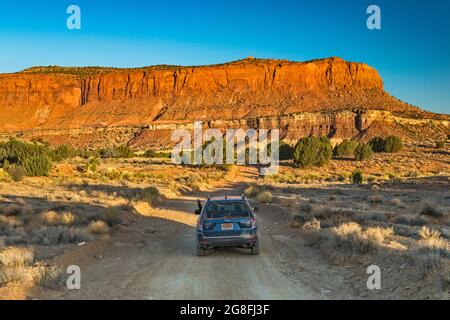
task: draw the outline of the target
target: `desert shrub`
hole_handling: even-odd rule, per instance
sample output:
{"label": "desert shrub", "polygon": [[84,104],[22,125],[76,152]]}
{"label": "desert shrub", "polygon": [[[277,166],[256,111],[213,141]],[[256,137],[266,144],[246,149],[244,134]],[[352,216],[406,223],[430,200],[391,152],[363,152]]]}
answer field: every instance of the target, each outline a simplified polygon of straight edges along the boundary
{"label": "desert shrub", "polygon": [[146,150],[143,156],[149,158],[171,158],[171,153],[167,152],[157,152],[153,150]]}
{"label": "desert shrub", "polygon": [[383,151],[389,153],[395,153],[399,151],[403,148],[402,140],[399,137],[395,136],[390,136],[385,139],[383,147]]}
{"label": "desert shrub", "polygon": [[362,184],[363,182],[363,174],[361,170],[360,169],[356,169],[352,172],[351,176],[351,180],[356,184]]}
{"label": "desert shrub", "polygon": [[253,183],[254,184],[251,184],[247,187],[244,190],[244,195],[248,198],[253,198],[257,196],[260,191],[260,189],[258,185]]}
{"label": "desert shrub", "polygon": [[31,265],[34,261],[34,252],[31,248],[9,247],[10,248],[0,249],[0,266],[7,267],[13,267]]}
{"label": "desert shrub", "polygon": [[444,148],[445,144],[445,141],[441,140],[440,141],[436,141],[435,145],[437,149],[441,149]]}
{"label": "desert shrub", "polygon": [[91,239],[89,235],[85,230],[77,228],[64,226],[53,226],[51,227],[43,227],[36,229],[32,230],[30,239],[28,240],[32,243],[46,245],[52,245],[64,243],[77,243],[87,241]]}
{"label": "desert shrub", "polygon": [[126,146],[115,146],[117,147],[109,148],[105,148],[100,150],[99,153],[101,158],[130,158],[134,157],[134,153],[130,147]]}
{"label": "desert shrub", "polygon": [[392,222],[396,224],[401,224],[413,226],[421,226],[425,225],[429,222],[428,221],[422,217],[417,215],[407,214],[402,214],[396,216],[392,218]]}
{"label": "desert shrub", "polygon": [[443,239],[435,234],[431,231],[424,231],[421,237],[424,236],[419,242],[418,247],[409,253],[415,262],[418,269],[424,277],[433,272],[435,269],[442,269],[444,259],[448,259],[450,256],[450,248],[448,242]]}
{"label": "desert shrub", "polygon": [[59,225],[60,221],[59,215],[57,212],[53,211],[45,211],[47,212],[42,212],[39,216],[39,220],[45,225],[50,226],[54,226]]}
{"label": "desert shrub", "polygon": [[438,231],[434,229],[431,229],[425,226],[423,226],[419,231],[418,233],[421,239],[425,240],[434,239],[438,239],[441,237],[441,233]]}
{"label": "desert shrub", "polygon": [[8,159],[4,159],[2,166],[2,167],[4,170],[8,170],[8,169],[10,165],[10,161],[9,163]]}
{"label": "desert shrub", "polygon": [[379,194],[372,194],[374,195],[370,195],[367,197],[367,201],[371,203],[382,203],[385,199],[383,195]]}
{"label": "desert shrub", "polygon": [[160,192],[159,191],[156,187],[151,186],[141,190],[138,196],[138,200],[142,201],[146,201],[150,203],[151,204],[159,200],[160,196]]}
{"label": "desert shrub", "polygon": [[389,204],[394,206],[401,207],[403,206],[403,203],[401,199],[397,198],[394,198],[390,200],[389,203]]}
{"label": "desert shrub", "polygon": [[32,157],[43,156],[47,156],[50,151],[47,147],[40,145],[27,143],[15,140],[11,140],[7,142],[0,144],[0,155],[2,158],[0,162],[2,162],[6,159],[12,164],[20,164],[28,158]]}
{"label": "desert shrub", "polygon": [[52,160],[57,162],[74,157],[76,154],[76,150],[71,147],[67,145],[61,145],[55,149],[50,152],[51,161]]}
{"label": "desert shrub", "polygon": [[116,208],[107,208],[100,216],[100,220],[104,221],[109,227],[113,227],[116,225],[121,223],[122,221],[121,217],[120,216],[120,210],[119,210]]}
{"label": "desert shrub", "polygon": [[97,158],[90,158],[86,164],[84,168],[85,173],[86,172],[90,172],[95,173],[99,164],[99,162]]}
{"label": "desert shrub", "polygon": [[372,147],[368,144],[360,143],[355,149],[354,151],[355,159],[359,161],[362,161],[367,160],[371,158],[373,153]]}
{"label": "desert shrub", "polygon": [[[17,182],[22,180],[27,173],[25,169],[22,166],[14,164],[12,165],[10,165],[7,170],[8,173],[11,177],[13,181]],[[7,161],[6,159],[5,161]]]}
{"label": "desert shrub", "polygon": [[271,203],[273,200],[273,198],[272,194],[268,191],[262,191],[257,195],[256,200],[263,203]]}
{"label": "desert shrub", "polygon": [[96,235],[105,234],[109,232],[109,227],[104,221],[98,220],[99,221],[94,221],[89,224],[88,229],[89,233]]}
{"label": "desert shrub", "polygon": [[61,268],[54,266],[45,266],[38,268],[36,273],[35,282],[41,286],[46,288],[57,289],[61,287],[64,283],[64,274]]}
{"label": "desert shrub", "polygon": [[444,216],[445,215],[442,209],[431,203],[425,203],[420,213],[420,215],[422,215],[434,217],[439,218]]}
{"label": "desert shrub", "polygon": [[368,144],[372,147],[373,152],[380,153],[384,151],[384,139],[381,137],[375,137],[371,139]]}
{"label": "desert shrub", "polygon": [[2,211],[5,216],[17,216],[22,214],[22,206],[15,204],[11,204],[4,207]]}
{"label": "desert shrub", "polygon": [[350,140],[344,140],[334,148],[334,156],[340,157],[345,156],[353,156],[356,148],[357,148],[358,144],[356,141]]}
{"label": "desert shrub", "polygon": [[318,220],[314,217],[311,218],[311,219],[307,221],[303,224],[302,228],[306,230],[311,230],[316,231],[321,229],[321,225],[319,220]]}
{"label": "desert shrub", "polygon": [[297,166],[302,167],[318,166],[322,166],[326,164],[330,161],[332,154],[332,147],[330,142],[327,137],[316,138],[318,137],[306,137],[299,140],[295,147],[294,156],[294,162]]}
{"label": "desert shrub", "polygon": [[48,176],[49,173],[52,167],[51,161],[48,157],[44,155],[39,155],[41,156],[36,156],[30,157],[26,159],[22,162],[22,164],[27,173],[28,176]]}
{"label": "desert shrub", "polygon": [[376,249],[384,242],[393,236],[393,228],[370,227],[363,231],[359,224],[354,222],[348,222],[332,228],[331,231],[335,236],[335,246],[346,247],[351,250],[362,253],[366,253]]}
{"label": "desert shrub", "polygon": [[289,144],[285,143],[286,142],[281,141],[279,147],[279,159],[282,160],[289,160],[293,159],[294,153],[294,147]]}
{"label": "desert shrub", "polygon": [[358,222],[363,223],[371,221],[383,222],[387,222],[387,218],[385,214],[381,212],[371,212],[367,213],[361,213],[356,215],[355,220]]}

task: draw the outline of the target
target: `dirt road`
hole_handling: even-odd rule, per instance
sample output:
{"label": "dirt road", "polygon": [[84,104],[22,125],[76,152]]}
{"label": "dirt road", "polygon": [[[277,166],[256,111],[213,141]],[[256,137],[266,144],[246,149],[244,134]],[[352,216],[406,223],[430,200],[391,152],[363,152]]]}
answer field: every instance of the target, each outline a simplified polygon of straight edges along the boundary
{"label": "dirt road", "polygon": [[[258,217],[261,230],[261,255],[255,256],[251,255],[248,249],[226,249],[216,250],[204,257],[197,257],[194,253],[194,231],[196,198],[207,198],[207,193],[197,192],[169,201],[165,201],[157,211],[144,204],[136,205],[136,212],[141,213],[125,223],[112,237],[111,243],[107,247],[99,246],[65,259],[68,264],[80,265],[82,273],[82,290],[62,291],[42,290],[33,294],[33,297],[44,299],[233,299],[322,299],[345,297],[345,271],[337,270],[325,263],[319,255],[303,245],[297,230],[288,227],[288,215],[276,207],[256,204],[260,210]],[[238,195],[242,194],[245,183],[257,179],[257,171],[253,168],[241,168],[236,177],[231,181],[221,181],[212,195]],[[81,260],[80,255],[90,256]]]}

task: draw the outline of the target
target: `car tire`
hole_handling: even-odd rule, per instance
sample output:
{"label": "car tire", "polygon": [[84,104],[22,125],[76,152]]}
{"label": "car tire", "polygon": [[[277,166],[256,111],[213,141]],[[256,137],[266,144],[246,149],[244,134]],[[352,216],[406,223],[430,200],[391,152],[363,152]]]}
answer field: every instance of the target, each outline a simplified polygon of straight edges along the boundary
{"label": "car tire", "polygon": [[200,247],[196,247],[196,255],[199,256],[205,256],[206,254],[206,250]]}
{"label": "car tire", "polygon": [[260,248],[259,239],[253,247],[251,247],[251,254],[254,255],[259,255],[260,253]]}

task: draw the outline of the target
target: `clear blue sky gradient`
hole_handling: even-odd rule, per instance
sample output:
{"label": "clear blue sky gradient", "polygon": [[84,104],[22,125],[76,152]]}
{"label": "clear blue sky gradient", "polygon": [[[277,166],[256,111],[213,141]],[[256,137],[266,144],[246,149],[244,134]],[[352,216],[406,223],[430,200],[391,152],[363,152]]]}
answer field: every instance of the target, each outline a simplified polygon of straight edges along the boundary
{"label": "clear blue sky gradient", "polygon": [[[379,71],[384,80],[386,90],[398,98],[431,111],[450,114],[450,25],[448,18],[450,11],[450,1],[446,0],[291,0],[176,0],[142,1],[62,0],[10,1],[2,0],[0,4],[0,72],[14,72],[32,66],[40,65],[137,67],[158,64],[199,65],[225,62],[251,56],[266,58],[279,58],[301,61],[332,56],[339,56],[347,60],[368,63]],[[366,8],[371,4],[380,5],[382,12],[382,31],[371,31],[366,28]],[[66,28],[66,8],[71,4],[79,5],[82,13],[82,29],[71,31]]]}

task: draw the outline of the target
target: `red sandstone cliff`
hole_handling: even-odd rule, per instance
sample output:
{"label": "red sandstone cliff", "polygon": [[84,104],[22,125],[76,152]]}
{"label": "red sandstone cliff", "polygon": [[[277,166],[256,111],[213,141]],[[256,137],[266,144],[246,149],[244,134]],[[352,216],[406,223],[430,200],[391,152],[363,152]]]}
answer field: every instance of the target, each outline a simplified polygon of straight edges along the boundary
{"label": "red sandstone cliff", "polygon": [[175,120],[223,120],[275,116],[305,112],[324,112],[348,110],[386,110],[405,117],[420,118],[449,118],[448,116],[432,114],[397,100],[384,92],[382,80],[376,70],[365,64],[347,62],[339,58],[332,58],[299,63],[281,60],[261,60],[252,58],[226,64],[196,67],[175,67],[163,66],[134,69],[80,68],[33,68],[18,73],[0,75],[0,131],[14,131],[38,128],[70,128],[108,126],[139,126],[155,122],[171,122]]}

